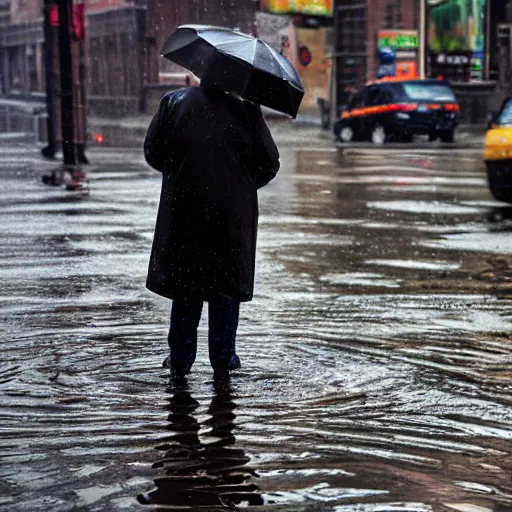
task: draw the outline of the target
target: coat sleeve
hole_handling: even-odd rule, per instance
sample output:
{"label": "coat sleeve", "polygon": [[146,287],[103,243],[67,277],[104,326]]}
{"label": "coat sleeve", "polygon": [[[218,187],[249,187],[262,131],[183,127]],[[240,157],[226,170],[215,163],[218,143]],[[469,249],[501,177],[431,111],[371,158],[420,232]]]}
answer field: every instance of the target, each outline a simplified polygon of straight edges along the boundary
{"label": "coat sleeve", "polygon": [[258,189],[268,184],[276,175],[280,167],[279,159],[280,155],[270,132],[264,120],[260,107],[252,104],[248,103],[249,115],[255,136],[254,157],[254,162],[256,173],[256,184]]}
{"label": "coat sleeve", "polygon": [[147,162],[150,166],[163,173],[165,167],[166,149],[165,127],[164,125],[166,113],[170,99],[170,94],[168,93],[161,98],[158,109],[151,122],[147,131],[144,143],[144,155]]}

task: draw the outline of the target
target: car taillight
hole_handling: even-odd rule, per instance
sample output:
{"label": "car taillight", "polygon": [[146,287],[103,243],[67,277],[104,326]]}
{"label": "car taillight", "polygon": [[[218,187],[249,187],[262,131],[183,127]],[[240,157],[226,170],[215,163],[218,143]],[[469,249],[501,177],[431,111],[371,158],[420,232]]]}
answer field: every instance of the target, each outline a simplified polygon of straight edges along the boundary
{"label": "car taillight", "polygon": [[444,105],[444,109],[447,111],[454,112],[458,112],[460,111],[460,107],[458,104],[454,103],[452,104],[446,104]]}
{"label": "car taillight", "polygon": [[397,109],[397,111],[402,112],[409,112],[414,111],[418,108],[418,104],[411,103],[411,104],[405,103],[407,104],[398,104],[396,105]]}

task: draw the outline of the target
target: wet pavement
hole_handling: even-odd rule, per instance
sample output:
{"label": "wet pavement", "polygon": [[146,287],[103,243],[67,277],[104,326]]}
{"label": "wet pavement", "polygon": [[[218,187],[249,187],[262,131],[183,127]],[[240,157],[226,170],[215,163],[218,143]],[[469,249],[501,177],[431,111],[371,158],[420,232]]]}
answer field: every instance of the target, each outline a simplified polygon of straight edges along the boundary
{"label": "wet pavement", "polygon": [[480,150],[424,148],[338,150],[314,130],[289,132],[276,128],[283,163],[278,178],[260,193],[260,227],[255,300],[242,306],[238,345],[243,367],[228,383],[214,383],[206,351],[206,314],[201,323],[198,361],[188,382],[170,383],[161,363],[165,355],[169,303],[143,288],[159,193],[159,175],[146,166],[139,150],[97,149],[91,152],[90,193],[44,187],[40,179],[53,165],[40,160],[36,149],[10,142],[1,144],[2,188],[0,192],[1,296],[0,430],[2,438],[0,476],[0,510],[13,511],[132,511],[148,509],[203,510],[422,512],[431,510],[476,512],[512,510],[512,313],[512,208],[493,201],[487,190]]}

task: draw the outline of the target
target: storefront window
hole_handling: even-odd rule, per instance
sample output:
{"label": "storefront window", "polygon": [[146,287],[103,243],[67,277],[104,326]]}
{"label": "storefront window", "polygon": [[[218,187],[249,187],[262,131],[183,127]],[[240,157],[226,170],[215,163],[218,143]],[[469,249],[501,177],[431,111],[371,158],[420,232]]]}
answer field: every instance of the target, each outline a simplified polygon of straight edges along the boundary
{"label": "storefront window", "polygon": [[484,63],[485,31],[485,24],[487,0],[428,0],[428,43],[430,62],[430,74],[433,76],[441,74],[447,78],[464,81],[477,80],[483,79]]}

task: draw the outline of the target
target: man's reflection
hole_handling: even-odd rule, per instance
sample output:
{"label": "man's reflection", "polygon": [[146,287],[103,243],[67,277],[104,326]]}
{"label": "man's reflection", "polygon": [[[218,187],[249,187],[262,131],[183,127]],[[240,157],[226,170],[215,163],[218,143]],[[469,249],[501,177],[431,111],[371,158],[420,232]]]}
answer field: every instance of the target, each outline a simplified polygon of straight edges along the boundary
{"label": "man's reflection", "polygon": [[[255,473],[244,467],[250,459],[242,449],[233,448],[236,439],[233,435],[236,405],[233,400],[231,385],[229,381],[214,381],[214,394],[208,410],[209,419],[200,424],[194,415],[200,404],[191,396],[187,380],[172,383],[169,404],[168,429],[174,433],[171,444],[165,446],[166,452],[163,459],[153,465],[165,469],[165,475],[155,478],[156,489],[137,498],[140,503],[155,505],[170,505],[177,509],[195,507],[231,510],[244,501],[251,505],[263,505],[263,500],[257,492],[257,485],[246,482]],[[200,437],[199,433],[202,426],[210,429]]]}

